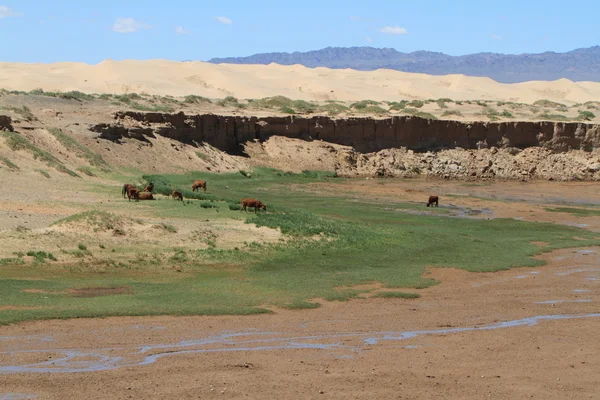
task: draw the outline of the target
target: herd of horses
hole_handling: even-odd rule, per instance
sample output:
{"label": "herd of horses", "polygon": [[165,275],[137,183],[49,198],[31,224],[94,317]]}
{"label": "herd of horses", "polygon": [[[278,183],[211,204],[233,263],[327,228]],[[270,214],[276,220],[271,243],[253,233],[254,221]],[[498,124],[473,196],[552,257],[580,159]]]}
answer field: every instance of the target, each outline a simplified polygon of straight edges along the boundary
{"label": "herd of horses", "polygon": [[[132,198],[136,201],[143,200],[154,200],[153,194],[154,186],[151,181],[141,192],[135,185],[127,183],[123,185],[122,190],[123,199],[127,197],[130,202]],[[241,211],[247,211],[248,208],[254,208],[255,213],[262,209],[262,210],[266,211],[267,209],[265,204],[258,200],[253,198],[243,198],[241,201]],[[192,191],[197,191],[202,188],[205,193],[207,189],[206,180],[194,180],[192,187]],[[172,199],[183,201],[183,195],[181,191],[173,190],[171,194]]]}

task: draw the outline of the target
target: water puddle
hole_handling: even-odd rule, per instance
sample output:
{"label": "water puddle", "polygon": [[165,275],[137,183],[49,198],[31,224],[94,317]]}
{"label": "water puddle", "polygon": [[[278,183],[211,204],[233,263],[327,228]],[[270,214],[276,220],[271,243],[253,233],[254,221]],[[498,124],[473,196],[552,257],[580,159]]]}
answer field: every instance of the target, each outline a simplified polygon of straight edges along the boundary
{"label": "water puddle", "polygon": [[584,293],[591,292],[591,290],[583,289],[576,289],[572,290],[573,292],[578,293]]}
{"label": "water puddle", "polygon": [[39,397],[36,395],[27,394],[19,393],[6,393],[4,394],[0,393],[0,400],[18,400],[33,399]]}
{"label": "water puddle", "polygon": [[552,300],[537,302],[534,303],[537,304],[550,304],[569,303],[588,303],[593,301],[590,299],[578,299],[576,300]]}
{"label": "water puddle", "polygon": [[570,269],[566,270],[568,271],[558,272],[554,274],[557,276],[565,276],[577,273],[588,272],[593,272],[600,271],[600,268],[574,268]]}
{"label": "water puddle", "polygon": [[[34,355],[42,356],[45,361],[20,365],[0,365],[0,374],[23,373],[65,373],[105,371],[126,367],[149,365],[164,357],[183,354],[261,351],[300,349],[316,349],[330,352],[333,357],[351,356],[368,346],[373,346],[383,341],[403,340],[428,335],[442,335],[465,332],[494,330],[515,327],[530,327],[544,321],[591,318],[600,318],[600,313],[593,314],[557,315],[544,315],[478,326],[398,332],[359,332],[337,333],[319,333],[303,336],[288,336],[284,333],[272,332],[233,332],[170,344],[156,344],[87,350],[69,349],[15,350],[2,352],[0,355],[8,355],[5,360],[13,359],[22,353],[28,358]],[[342,344],[350,339],[358,341],[357,345]],[[51,354],[53,358],[49,359],[47,354]]]}

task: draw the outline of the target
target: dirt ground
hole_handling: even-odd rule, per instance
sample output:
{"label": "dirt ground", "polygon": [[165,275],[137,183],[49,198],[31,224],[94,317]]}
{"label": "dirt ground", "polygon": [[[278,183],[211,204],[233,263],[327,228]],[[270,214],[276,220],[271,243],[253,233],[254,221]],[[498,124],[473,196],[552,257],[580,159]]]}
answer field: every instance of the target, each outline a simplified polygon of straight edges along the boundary
{"label": "dirt ground", "polygon": [[110,399],[145,398],[329,398],[478,399],[485,398],[508,399],[598,399],[597,380],[600,369],[597,335],[600,324],[598,284],[600,280],[599,249],[558,250],[543,257],[549,264],[543,267],[515,269],[499,273],[471,273],[450,269],[431,270],[430,276],[441,281],[440,285],[420,291],[421,299],[361,299],[348,302],[331,302],[316,310],[292,311],[275,310],[275,315],[243,317],[185,317],[117,318],[35,322],[1,328],[0,393],[6,398],[81,398]]}
{"label": "dirt ground", "polygon": [[[362,298],[344,302],[325,302],[320,309],[295,311],[274,309],[272,315],[207,317],[154,317],[89,319],[32,322],[0,327],[0,399],[55,399],[78,398],[109,399],[275,398],[482,399],[599,399],[598,380],[600,373],[600,346],[596,337],[600,326],[600,248],[558,250],[541,257],[549,263],[542,267],[514,269],[497,273],[472,273],[451,269],[431,269],[427,275],[442,282],[437,286],[418,290],[419,299],[390,299]],[[562,203],[600,204],[595,184],[546,182],[465,184],[461,182],[378,179],[367,179],[338,184],[313,184],[310,189],[334,194],[352,191],[356,197],[371,196],[378,200],[425,201],[429,194],[439,194],[441,207],[466,207],[490,211],[474,217],[487,218],[516,218],[565,224],[596,231],[600,229],[600,217],[579,217],[544,210]],[[62,184],[46,182],[42,195],[8,196],[0,202],[0,225],[9,227],[15,219],[32,229],[45,229],[49,222],[89,204],[108,200],[82,190],[65,195]],[[19,185],[18,177],[10,184]]]}

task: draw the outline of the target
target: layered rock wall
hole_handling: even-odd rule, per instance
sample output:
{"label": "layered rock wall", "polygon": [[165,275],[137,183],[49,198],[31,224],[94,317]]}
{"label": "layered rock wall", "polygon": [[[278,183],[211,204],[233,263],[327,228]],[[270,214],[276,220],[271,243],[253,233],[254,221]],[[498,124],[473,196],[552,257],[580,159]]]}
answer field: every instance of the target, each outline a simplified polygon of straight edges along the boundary
{"label": "layered rock wall", "polygon": [[143,139],[148,136],[160,135],[186,143],[205,142],[227,152],[240,152],[242,143],[257,139],[263,141],[274,135],[307,140],[322,140],[327,142],[350,146],[362,153],[402,147],[416,151],[434,151],[453,148],[476,149],[496,147],[524,149],[530,147],[542,147],[558,153],[574,150],[591,151],[600,146],[600,125],[570,122],[506,122],[498,123],[431,120],[407,116],[384,119],[358,118],[341,119],[337,120],[322,116],[303,118],[293,116],[260,118],[236,116],[170,114],[133,112],[128,111],[115,113],[116,123],[94,125],[89,129],[100,133],[101,137],[111,140],[118,140],[123,137]]}

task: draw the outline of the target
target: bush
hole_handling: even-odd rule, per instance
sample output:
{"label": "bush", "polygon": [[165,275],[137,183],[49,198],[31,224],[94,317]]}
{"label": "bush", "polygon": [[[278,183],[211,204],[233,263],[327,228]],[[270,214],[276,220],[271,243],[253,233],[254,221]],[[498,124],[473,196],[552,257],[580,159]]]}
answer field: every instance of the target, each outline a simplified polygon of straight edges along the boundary
{"label": "bush", "polygon": [[596,115],[590,111],[585,110],[585,111],[580,110],[578,119],[583,120],[590,121],[597,117],[596,116]]}
{"label": "bush", "polygon": [[363,110],[367,108],[369,106],[378,106],[380,103],[376,101],[370,100],[364,100],[350,104],[350,108],[358,110]]}
{"label": "bush", "polygon": [[442,117],[447,116],[453,116],[451,115],[458,116],[463,116],[463,114],[458,110],[445,110],[441,115]]}
{"label": "bush", "polygon": [[410,102],[407,105],[411,107],[418,108],[422,108],[424,106],[424,102],[420,100],[414,100]]}
{"label": "bush", "polygon": [[212,103],[210,99],[207,98],[202,96],[193,95],[189,95],[184,98],[184,103],[192,104],[205,103]]}

